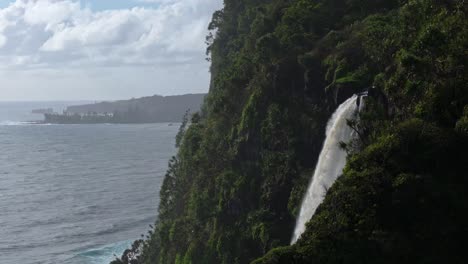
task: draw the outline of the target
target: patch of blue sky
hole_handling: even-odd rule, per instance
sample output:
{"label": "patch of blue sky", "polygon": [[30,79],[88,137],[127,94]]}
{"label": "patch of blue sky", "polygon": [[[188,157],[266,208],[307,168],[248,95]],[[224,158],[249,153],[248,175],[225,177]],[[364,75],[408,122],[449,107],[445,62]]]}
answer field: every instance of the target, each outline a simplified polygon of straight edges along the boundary
{"label": "patch of blue sky", "polygon": [[14,1],[8,0],[0,0],[0,8],[3,8],[7,6],[12,2]]}

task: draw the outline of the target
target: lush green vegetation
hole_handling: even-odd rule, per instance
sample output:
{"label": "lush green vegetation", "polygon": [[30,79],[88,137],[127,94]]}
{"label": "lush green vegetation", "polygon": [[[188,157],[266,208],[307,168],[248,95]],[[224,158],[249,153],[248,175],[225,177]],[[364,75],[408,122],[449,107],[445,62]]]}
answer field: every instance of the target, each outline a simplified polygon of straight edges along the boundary
{"label": "lush green vegetation", "polygon": [[[258,264],[289,263],[464,263],[467,254],[463,249],[463,241],[468,235],[467,158],[468,138],[468,95],[466,66],[468,43],[467,7],[464,1],[446,0],[226,0],[224,9],[214,14],[210,28],[217,33],[207,38],[212,66],[213,81],[203,110],[192,118],[191,126],[185,130],[178,154],[172,159],[162,188],[158,222],[141,246],[143,253],[135,263],[253,263]],[[307,231],[295,246],[288,246],[301,200],[313,170],[323,141],[326,121],[337,105],[354,93],[370,88],[368,100],[359,125],[351,122],[359,132],[360,138],[354,146],[343,175],[329,191],[324,202],[308,225]]]}

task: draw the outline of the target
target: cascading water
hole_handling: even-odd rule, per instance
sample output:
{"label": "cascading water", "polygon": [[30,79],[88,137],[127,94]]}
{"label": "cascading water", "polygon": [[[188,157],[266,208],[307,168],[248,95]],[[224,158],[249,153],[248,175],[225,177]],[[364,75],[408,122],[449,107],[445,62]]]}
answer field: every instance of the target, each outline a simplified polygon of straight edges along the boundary
{"label": "cascading water", "polygon": [[291,244],[295,244],[305,230],[306,224],[312,217],[320,203],[322,202],[327,191],[332,185],[341,173],[346,163],[347,153],[339,145],[340,142],[347,142],[355,138],[356,134],[348,125],[346,120],[353,119],[363,106],[363,101],[358,95],[354,95],[339,106],[327,124],[326,137],[312,180],[308,188],[307,193],[302,203],[300,213],[297,220]]}

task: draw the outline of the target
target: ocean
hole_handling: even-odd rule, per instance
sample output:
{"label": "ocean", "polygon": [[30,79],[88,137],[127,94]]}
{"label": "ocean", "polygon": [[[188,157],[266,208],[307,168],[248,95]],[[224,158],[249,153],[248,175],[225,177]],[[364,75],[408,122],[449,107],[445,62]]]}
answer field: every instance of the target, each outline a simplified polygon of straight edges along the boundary
{"label": "ocean", "polygon": [[150,224],[154,224],[157,215],[158,195],[171,156],[175,154],[174,139],[178,129],[178,124],[110,125],[106,124],[92,125],[31,125],[27,121],[41,119],[41,115],[30,115],[31,110],[44,107],[54,107],[56,111],[72,103],[67,102],[19,103],[0,103],[0,247],[1,263],[43,264],[107,264],[143,234],[147,233]]}

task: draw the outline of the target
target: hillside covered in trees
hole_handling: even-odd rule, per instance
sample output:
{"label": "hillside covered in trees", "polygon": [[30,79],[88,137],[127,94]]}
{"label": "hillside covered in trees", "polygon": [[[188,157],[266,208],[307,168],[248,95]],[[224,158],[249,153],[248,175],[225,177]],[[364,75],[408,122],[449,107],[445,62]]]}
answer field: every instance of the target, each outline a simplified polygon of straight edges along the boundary
{"label": "hillside covered in trees", "polygon": [[[463,246],[468,233],[468,161],[468,95],[466,62],[468,57],[468,35],[467,4],[461,0],[225,0],[224,9],[214,14],[207,39],[211,61],[212,82],[209,93],[200,113],[184,133],[178,153],[171,161],[162,189],[157,222],[146,240],[137,241],[118,263],[200,264],[205,263],[239,264],[316,263],[466,263],[468,253]],[[359,122],[348,120],[359,135],[357,142],[343,142],[343,146],[350,154],[343,174],[328,192],[299,241],[290,247],[296,217],[324,140],[326,123],[337,106],[353,94],[369,90],[369,96]]]}

